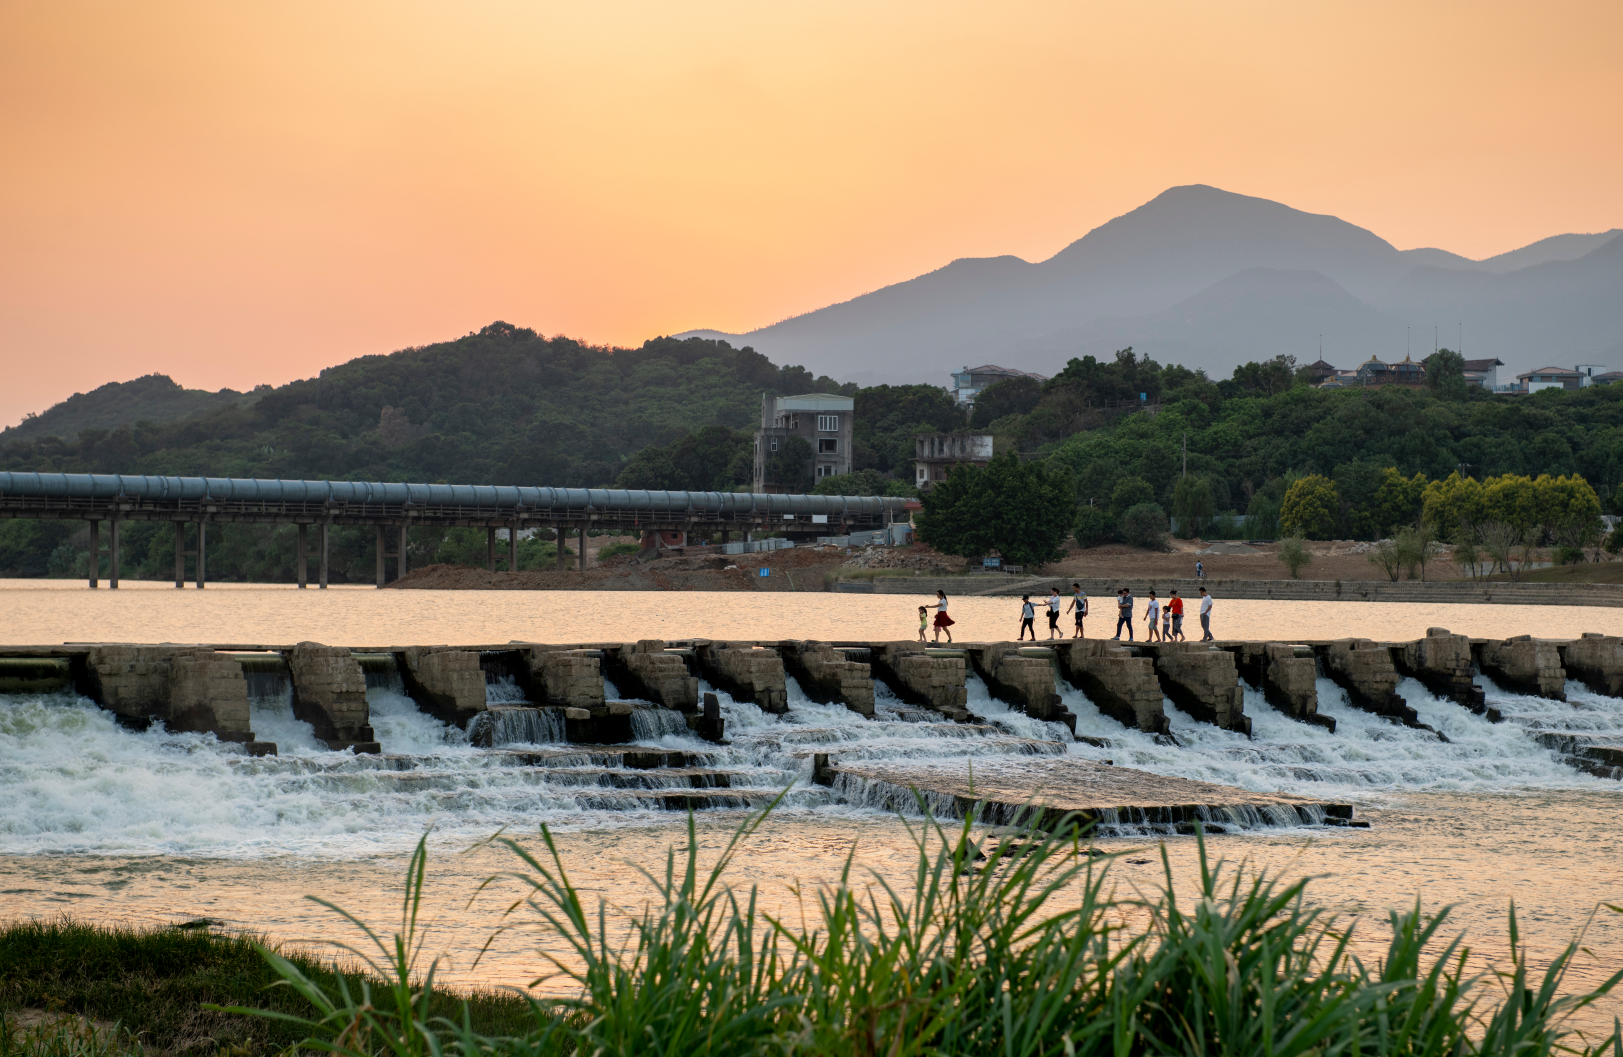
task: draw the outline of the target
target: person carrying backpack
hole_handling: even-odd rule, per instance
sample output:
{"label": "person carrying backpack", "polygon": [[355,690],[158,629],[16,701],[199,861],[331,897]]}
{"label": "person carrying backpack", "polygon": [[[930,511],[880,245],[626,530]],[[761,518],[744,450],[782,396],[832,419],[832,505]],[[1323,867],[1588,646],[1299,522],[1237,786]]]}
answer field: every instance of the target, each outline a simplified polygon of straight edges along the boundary
{"label": "person carrying backpack", "polygon": [[1035,642],[1034,622],[1035,608],[1028,595],[1022,595],[1022,601],[1020,630],[1017,641],[1023,641],[1027,632],[1031,632],[1031,639]]}

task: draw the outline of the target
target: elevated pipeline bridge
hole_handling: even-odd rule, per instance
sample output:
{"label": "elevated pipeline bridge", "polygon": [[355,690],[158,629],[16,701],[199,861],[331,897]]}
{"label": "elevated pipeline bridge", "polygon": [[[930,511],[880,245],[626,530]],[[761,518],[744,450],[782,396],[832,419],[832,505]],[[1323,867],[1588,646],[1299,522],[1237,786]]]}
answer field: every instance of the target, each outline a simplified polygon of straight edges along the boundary
{"label": "elevated pipeline bridge", "polygon": [[[496,530],[508,529],[508,569],[517,572],[517,535],[525,529],[544,528],[577,533],[579,565],[585,569],[585,540],[588,530],[609,529],[637,533],[720,531],[724,543],[732,532],[777,531],[830,535],[880,527],[905,519],[904,500],[896,498],[472,485],[0,472],[0,518],[79,519],[90,523],[92,557],[89,586],[98,587],[101,526],[107,523],[112,588],[117,588],[120,527],[126,521],[168,521],[175,526],[175,587],[184,587],[186,557],[194,557],[196,588],[205,587],[208,525],[229,523],[296,524],[298,587],[307,587],[309,530],[315,528],[319,588],[328,586],[329,531],[333,525],[376,527],[377,584],[384,586],[386,558],[395,558],[398,577],[406,574],[406,532],[413,527],[486,527],[488,568],[496,570]],[[386,552],[390,533],[397,533],[395,553]],[[563,546],[558,547],[558,569],[564,569]]]}

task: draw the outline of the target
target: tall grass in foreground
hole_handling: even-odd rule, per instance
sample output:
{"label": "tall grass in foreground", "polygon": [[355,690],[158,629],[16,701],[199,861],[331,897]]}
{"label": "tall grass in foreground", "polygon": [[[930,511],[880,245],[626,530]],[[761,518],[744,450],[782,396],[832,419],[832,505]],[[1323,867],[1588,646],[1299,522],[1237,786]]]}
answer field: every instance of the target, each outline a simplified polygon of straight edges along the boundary
{"label": "tall grass in foreground", "polygon": [[[427,1003],[435,982],[417,919],[427,852],[418,844],[398,934],[385,938],[353,918],[370,947],[353,949],[385,984],[327,988],[272,952],[265,956],[316,1011],[298,1022],[312,1046],[342,1054],[649,1054],[688,1057],[758,1054],[981,1055],[1269,1054],[1533,1055],[1566,1052],[1623,1055],[1619,1034],[1588,1040],[1564,1027],[1567,1017],[1610,992],[1623,971],[1584,994],[1560,995],[1565,974],[1580,950],[1575,940],[1538,980],[1530,973],[1510,911],[1511,966],[1500,973],[1469,975],[1462,940],[1441,938],[1447,913],[1393,912],[1386,954],[1371,966],[1349,951],[1350,934],[1303,899],[1307,882],[1245,875],[1200,855],[1200,897],[1188,905],[1176,898],[1165,853],[1166,890],[1154,899],[1118,899],[1107,888],[1109,857],[1097,860],[1080,841],[1036,835],[981,851],[967,822],[951,831],[929,820],[914,830],[918,851],[911,884],[853,886],[849,858],[838,883],[802,896],[796,920],[762,911],[755,892],[730,889],[724,875],[768,813],[762,811],[737,829],[712,867],[701,871],[698,839],[690,816],[686,847],[669,853],[662,873],[646,873],[653,897],[641,914],[628,917],[582,900],[546,827],[539,855],[509,837],[499,839],[520,861],[510,877],[527,891],[508,907],[505,928],[538,927],[542,956],[575,990],[569,999],[533,1002],[533,1025],[524,1033],[497,1037],[478,1034],[467,1017],[434,1018]],[[1129,933],[1119,923],[1129,915],[1150,923]]]}

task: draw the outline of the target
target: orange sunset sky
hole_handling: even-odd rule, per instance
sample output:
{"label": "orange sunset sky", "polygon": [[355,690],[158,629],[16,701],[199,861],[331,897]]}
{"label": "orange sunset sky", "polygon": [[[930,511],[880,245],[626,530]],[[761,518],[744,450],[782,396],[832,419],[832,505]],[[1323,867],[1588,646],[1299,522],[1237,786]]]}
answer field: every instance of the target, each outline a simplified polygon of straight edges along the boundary
{"label": "orange sunset sky", "polygon": [[0,27],[0,426],[95,385],[157,371],[203,389],[284,382],[352,357],[453,337],[496,319],[616,345],[701,326],[740,332],[930,270],[956,257],[1013,254],[1036,261],[1172,185],[1199,182],[1343,217],[1405,248],[1430,245],[1481,258],[1552,234],[1623,226],[1623,5],[1614,0],[1539,3],[1307,2],[971,3],[610,0],[599,2],[3,2]]}

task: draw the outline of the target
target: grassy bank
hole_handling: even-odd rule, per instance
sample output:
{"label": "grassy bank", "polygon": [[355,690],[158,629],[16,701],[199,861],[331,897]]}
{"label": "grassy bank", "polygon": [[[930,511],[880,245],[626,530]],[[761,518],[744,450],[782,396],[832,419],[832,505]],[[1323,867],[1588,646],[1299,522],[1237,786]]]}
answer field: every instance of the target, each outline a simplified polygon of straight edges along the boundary
{"label": "grassy bank", "polygon": [[[291,1022],[208,1009],[208,1005],[245,1006],[301,1016],[310,1012],[307,1000],[289,987],[275,985],[283,979],[251,937],[219,934],[202,929],[136,929],[103,927],[64,919],[56,922],[18,922],[0,929],[0,1014],[8,1022],[0,1030],[0,1053],[29,1052],[94,1055],[144,1049],[147,1053],[182,1054],[225,1052],[241,1055],[278,1053],[306,1037],[310,1032]],[[459,995],[436,990],[428,1007],[434,1016],[459,1016],[465,1004],[472,1022],[483,1033],[502,1036],[534,1027],[530,1005],[512,994]],[[330,960],[284,950],[285,963],[326,989],[360,988],[360,973],[341,973]],[[24,1046],[30,1023],[43,1019],[46,1024],[33,1026],[34,1046]],[[65,1024],[52,1025],[62,1015],[73,1015]]]}
{"label": "grassy bank", "polygon": [[[799,913],[781,920],[759,909],[754,890],[734,891],[724,880],[733,856],[744,854],[765,813],[752,817],[705,869],[691,818],[687,844],[649,874],[649,900],[632,913],[585,901],[544,828],[538,846],[502,839],[516,858],[507,879],[525,887],[501,925],[528,929],[572,997],[543,1004],[479,996],[464,1001],[437,989],[417,920],[428,855],[421,843],[410,867],[399,933],[387,937],[362,928],[355,950],[372,982],[343,977],[319,962],[256,952],[247,941],[172,933],[121,934],[81,928],[18,927],[5,934],[3,1002],[51,1002],[146,1026],[152,1045],[203,1052],[208,1038],[229,1039],[232,1053],[264,1052],[304,1038],[303,1047],[346,1054],[439,1055],[655,1054],[679,1057],[851,1054],[857,1057],[996,1054],[1053,1057],[1184,1054],[1449,1057],[1578,1053],[1623,1057],[1619,1035],[1588,1039],[1568,1030],[1568,1017],[1608,994],[1623,972],[1576,994],[1566,987],[1577,941],[1539,977],[1522,961],[1514,911],[1509,915],[1511,963],[1487,976],[1468,974],[1465,942],[1447,937],[1447,913],[1393,912],[1383,925],[1333,919],[1307,904],[1306,884],[1235,870],[1201,856],[1200,897],[1186,903],[1172,894],[1172,870],[1164,855],[1165,892],[1123,898],[1109,878],[1111,862],[1078,839],[919,824],[912,884],[893,889],[876,876],[803,892]],[[1385,941],[1381,957],[1370,964],[1350,954],[1352,930],[1377,929]],[[264,990],[278,976],[288,988]]]}

